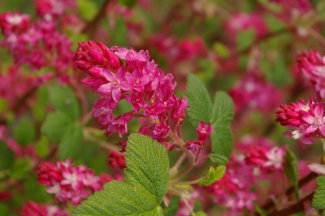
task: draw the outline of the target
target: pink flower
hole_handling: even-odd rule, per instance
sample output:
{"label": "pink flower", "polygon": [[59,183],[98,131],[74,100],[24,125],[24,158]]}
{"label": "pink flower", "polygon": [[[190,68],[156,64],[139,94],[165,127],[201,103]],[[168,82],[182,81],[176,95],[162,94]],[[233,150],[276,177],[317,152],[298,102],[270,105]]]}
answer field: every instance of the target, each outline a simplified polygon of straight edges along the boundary
{"label": "pink flower", "polygon": [[206,141],[205,140],[207,137],[208,136],[213,132],[213,128],[211,127],[211,123],[207,123],[206,125],[203,121],[200,121],[199,124],[198,128],[196,130],[198,134],[199,137],[198,140]]}

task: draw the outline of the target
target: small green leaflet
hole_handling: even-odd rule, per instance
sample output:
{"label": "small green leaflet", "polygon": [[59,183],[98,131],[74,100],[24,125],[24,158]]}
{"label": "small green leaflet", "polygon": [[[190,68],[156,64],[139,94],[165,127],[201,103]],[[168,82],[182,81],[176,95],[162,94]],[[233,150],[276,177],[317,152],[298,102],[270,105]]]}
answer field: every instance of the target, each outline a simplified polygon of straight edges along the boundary
{"label": "small green leaflet", "polygon": [[6,143],[2,141],[0,141],[0,171],[8,169],[14,164],[15,159],[14,152],[10,149],[8,147]]}
{"label": "small green leaflet", "polygon": [[228,163],[228,158],[222,155],[216,154],[211,154],[210,156],[210,160],[218,165],[224,165]]}
{"label": "small green leaflet", "polygon": [[[315,191],[315,193],[312,200],[311,206],[316,209],[325,209],[325,176],[321,176],[316,179],[316,183],[318,187]],[[323,214],[324,216],[324,213]]]}
{"label": "small green leaflet", "polygon": [[193,74],[188,74],[187,87],[187,93],[186,91],[185,95],[187,98],[189,106],[188,111],[189,119],[193,126],[196,128],[201,120],[205,122],[206,123],[210,121],[212,113],[212,104],[208,91],[205,86],[203,82],[197,77]]}
{"label": "small green leaflet", "polygon": [[287,149],[287,154],[286,152],[285,159],[284,170],[288,178],[292,183],[294,187],[296,199],[299,200],[299,190],[298,183],[299,179],[298,164],[297,159],[294,153],[289,149]]}
{"label": "small green leaflet", "polygon": [[222,165],[219,166],[215,168],[211,167],[210,168],[208,172],[207,176],[199,180],[198,183],[201,186],[209,186],[218,180],[220,180],[223,176],[224,175],[226,170],[226,166]]}
{"label": "small green leaflet", "polygon": [[147,136],[136,134],[130,134],[128,141],[126,159],[127,167],[124,172],[125,178],[125,182],[116,181],[112,181],[106,184],[103,190],[95,193],[80,205],[72,212],[72,216],[99,216],[122,215],[159,216],[163,216],[163,211],[160,205],[161,202],[168,189],[169,173],[169,160],[165,147],[156,141]]}

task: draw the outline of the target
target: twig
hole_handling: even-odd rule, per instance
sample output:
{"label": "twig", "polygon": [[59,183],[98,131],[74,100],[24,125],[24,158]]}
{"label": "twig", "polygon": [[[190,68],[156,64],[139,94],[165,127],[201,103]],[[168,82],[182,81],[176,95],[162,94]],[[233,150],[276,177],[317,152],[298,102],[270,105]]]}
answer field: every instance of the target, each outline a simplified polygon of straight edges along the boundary
{"label": "twig", "polygon": [[[319,175],[313,172],[311,172],[311,173],[304,177],[305,178],[300,179],[300,181],[298,183],[298,187],[300,188],[302,187],[318,176]],[[264,210],[268,210],[274,207],[274,202],[272,202],[271,200],[269,201],[262,207]],[[290,187],[286,190],[285,195],[288,196],[294,192],[294,187],[292,186]]]}
{"label": "twig", "polygon": [[271,216],[289,216],[294,214],[297,213],[304,211],[304,207],[303,203],[308,200],[311,200],[313,198],[314,192],[313,192],[302,199],[298,202],[282,210],[274,212],[268,215]]}
{"label": "twig", "polygon": [[95,31],[99,25],[102,18],[105,16],[106,10],[107,5],[109,4],[111,0],[105,0],[100,9],[94,18],[89,22],[87,24],[81,31],[81,33],[83,33],[87,34],[91,36]]}

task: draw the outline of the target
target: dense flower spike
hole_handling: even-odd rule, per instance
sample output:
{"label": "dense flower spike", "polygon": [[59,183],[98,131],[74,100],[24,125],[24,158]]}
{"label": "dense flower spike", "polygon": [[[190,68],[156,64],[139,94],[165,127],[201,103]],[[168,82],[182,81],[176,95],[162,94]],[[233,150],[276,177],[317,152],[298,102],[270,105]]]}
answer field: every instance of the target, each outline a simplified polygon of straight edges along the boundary
{"label": "dense flower spike", "polygon": [[63,210],[62,210],[58,207],[53,205],[49,205],[41,204],[30,201],[25,204],[24,205],[21,211],[21,216],[68,216],[69,214],[67,211]]}
{"label": "dense flower spike", "polygon": [[[187,106],[187,102],[186,98],[179,98],[173,93],[176,85],[171,74],[164,74],[150,58],[148,51],[142,50],[138,52],[132,49],[117,47],[108,48],[100,42],[96,43],[91,41],[79,43],[75,57],[75,62],[78,68],[88,73],[90,77],[83,80],[83,83],[91,87],[101,97],[94,103],[93,116],[98,118],[101,128],[106,130],[105,134],[108,135],[113,132],[117,132],[121,138],[128,132],[128,122],[134,118],[142,117],[148,120],[144,126],[140,128],[139,132],[149,135],[155,139],[168,145],[168,137],[170,129],[178,132],[179,125],[183,123]],[[112,114],[121,100],[125,100],[132,105],[132,111],[128,112],[116,117]]]}
{"label": "dense flower spike", "polygon": [[38,182],[43,185],[47,186],[47,192],[55,195],[56,202],[61,202],[65,204],[69,201],[74,205],[78,205],[81,201],[83,199],[89,196],[93,192],[102,189],[101,179],[99,177],[95,176],[93,171],[84,166],[80,166],[74,167],[69,159],[64,162],[58,162],[56,166],[52,163],[44,162],[39,165],[37,173],[38,175]]}
{"label": "dense flower spike", "polygon": [[290,130],[285,133],[286,136],[299,140],[302,145],[311,144],[313,143],[313,138],[325,138],[325,129],[324,102],[315,102],[310,98],[308,102],[300,101],[297,103],[292,102],[288,105],[282,105],[276,109],[276,121],[282,125],[288,127]]}
{"label": "dense flower spike", "polygon": [[318,97],[322,99],[325,99],[325,88],[324,84],[325,80],[325,62],[324,58],[321,54],[314,50],[313,50],[309,52],[302,52],[297,55],[297,65],[306,80],[306,83],[316,92]]}

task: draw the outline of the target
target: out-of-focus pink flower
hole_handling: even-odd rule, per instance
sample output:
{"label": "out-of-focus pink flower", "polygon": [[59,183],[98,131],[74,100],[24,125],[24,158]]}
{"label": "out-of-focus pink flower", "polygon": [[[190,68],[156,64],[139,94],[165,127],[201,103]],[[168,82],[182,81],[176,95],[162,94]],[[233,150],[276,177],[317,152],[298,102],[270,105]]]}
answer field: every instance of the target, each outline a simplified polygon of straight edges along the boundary
{"label": "out-of-focus pink flower", "polygon": [[298,54],[296,62],[297,62],[297,66],[300,70],[301,74],[303,75],[308,86],[314,90],[320,99],[324,99],[325,97],[325,87],[323,83],[325,82],[325,62],[324,57],[321,56],[321,54],[314,50],[308,52],[305,51]]}
{"label": "out-of-focus pink flower", "polygon": [[23,205],[21,212],[21,216],[67,216],[70,214],[66,211],[61,209],[57,206],[51,205],[41,204],[30,201]]}
{"label": "out-of-focus pink flower", "polygon": [[266,35],[268,31],[268,28],[262,16],[258,14],[237,13],[237,14],[232,15],[227,21],[225,25],[226,31],[227,31],[227,35],[230,36],[230,39],[235,40],[235,36],[240,32],[244,30],[248,30],[250,29],[254,30],[256,38],[260,38]]}
{"label": "out-of-focus pink flower", "polygon": [[238,112],[248,108],[258,110],[266,114],[268,114],[274,110],[282,101],[282,92],[275,87],[274,84],[266,82],[264,78],[253,72],[247,72],[243,77],[238,84],[234,87],[230,89],[229,93],[233,99],[235,104],[235,110],[238,114]]}
{"label": "out-of-focus pink flower", "polygon": [[39,183],[47,186],[47,192],[55,195],[56,202],[61,202],[65,204],[69,201],[74,205],[78,205],[83,199],[89,196],[91,192],[97,191],[102,189],[102,185],[100,177],[95,176],[93,171],[84,166],[76,166],[75,168],[69,159],[64,162],[58,162],[56,166],[52,163],[44,162],[39,165],[37,173],[38,175],[38,181]]}

